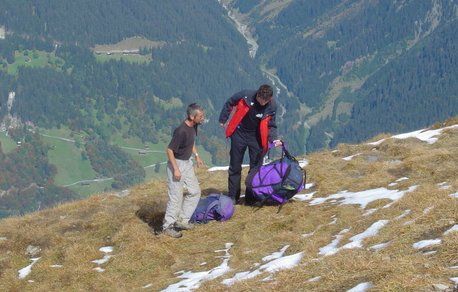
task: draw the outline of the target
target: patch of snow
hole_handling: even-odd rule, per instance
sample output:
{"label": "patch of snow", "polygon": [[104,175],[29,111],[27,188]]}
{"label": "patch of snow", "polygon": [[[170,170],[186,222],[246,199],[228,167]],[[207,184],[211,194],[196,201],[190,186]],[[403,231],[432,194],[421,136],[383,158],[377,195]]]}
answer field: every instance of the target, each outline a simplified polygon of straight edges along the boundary
{"label": "patch of snow", "polygon": [[453,198],[458,198],[458,192],[455,192],[455,193],[448,195]]}
{"label": "patch of snow", "polygon": [[207,262],[203,262],[199,265],[202,266],[207,264]]}
{"label": "patch of snow", "polygon": [[[227,171],[229,168],[229,166],[214,166],[216,167],[212,167],[207,170],[207,171],[211,172],[216,171]],[[243,163],[242,168],[249,167],[249,165],[248,164],[244,164]]]}
{"label": "patch of snow", "polygon": [[63,266],[64,265],[55,264],[54,265],[50,265],[51,268],[62,268]]}
{"label": "patch of snow", "polygon": [[314,235],[315,231],[312,231],[314,232],[302,234],[301,237],[306,238],[311,236]]}
{"label": "patch of snow", "polygon": [[390,207],[396,202],[394,201],[382,207],[382,209],[385,209]]}
{"label": "patch of snow", "polygon": [[431,255],[436,253],[438,252],[434,250],[432,251],[428,251],[423,253],[423,255]]}
{"label": "patch of snow", "polygon": [[406,190],[402,191],[394,190],[389,190],[385,188],[380,188],[357,192],[342,191],[336,194],[333,194],[327,197],[321,198],[316,198],[311,201],[309,205],[316,205],[321,204],[327,200],[336,199],[343,199],[340,204],[342,205],[349,204],[359,204],[363,209],[370,203],[377,200],[382,199],[389,199],[393,201],[397,201],[405,195],[405,193],[412,192],[418,187],[416,186],[411,186]]}
{"label": "patch of snow", "polygon": [[171,285],[161,291],[168,291],[172,292],[180,290],[183,291],[187,291],[192,289],[196,289],[200,287],[201,283],[212,280],[225,274],[230,270],[228,263],[231,256],[230,257],[229,251],[233,245],[233,243],[226,243],[225,246],[224,252],[223,261],[220,265],[208,271],[198,272],[186,272],[177,277],[183,279],[183,280],[177,283]]}
{"label": "patch of snow", "polygon": [[[99,248],[99,252],[100,251],[104,253],[105,253],[104,257],[101,259],[90,261],[98,265],[101,265],[107,263],[112,256],[112,255],[107,254],[113,252],[113,247],[111,246],[106,246],[104,247]],[[95,268],[95,269],[99,270],[96,268]]]}
{"label": "patch of snow", "polygon": [[0,237],[0,241],[6,241],[7,239],[7,237]]}
{"label": "patch of snow", "polygon": [[433,239],[431,240],[424,240],[417,242],[412,245],[414,249],[422,249],[426,247],[442,244],[442,240],[440,239]]}
{"label": "patch of snow", "polygon": [[[237,282],[257,277],[259,275],[265,272],[274,273],[286,269],[290,269],[298,265],[303,256],[303,251],[295,254],[287,256],[282,256],[270,261],[253,271],[249,271],[241,272],[236,274],[231,278],[223,280],[222,283],[228,286],[230,286]],[[285,248],[284,246],[280,252]],[[264,259],[268,257],[267,255]],[[273,254],[279,254],[278,253]]]}
{"label": "patch of snow", "polygon": [[313,196],[316,192],[311,192],[313,193],[303,194],[297,194],[294,196],[293,196],[292,200],[299,201],[307,201],[311,200]]}
{"label": "patch of snow", "polygon": [[272,253],[273,254],[263,257],[262,260],[263,262],[267,262],[273,260],[283,257],[283,256],[285,252],[289,247],[291,245],[285,245],[280,251]]}
{"label": "patch of snow", "polygon": [[308,164],[308,160],[299,160],[298,162],[300,167],[303,168],[307,166]]}
{"label": "patch of snow", "polygon": [[154,285],[151,283],[148,284],[142,287],[144,289],[146,289],[151,287]]}
{"label": "patch of snow", "polygon": [[97,268],[94,268],[92,269],[98,272],[101,273],[105,271],[106,270],[100,267],[95,267]]}
{"label": "patch of snow", "polygon": [[374,208],[372,209],[368,209],[363,215],[363,216],[367,216],[377,211],[379,209]]}
{"label": "patch of snow", "polygon": [[254,278],[261,274],[261,271],[258,269],[252,272],[248,271],[242,272],[240,272],[234,275],[234,277],[227,279],[223,280],[221,283],[228,286],[232,286],[234,283],[250,279]]}
{"label": "patch of snow", "polygon": [[286,269],[290,269],[294,267],[299,263],[303,256],[303,252],[300,252],[295,254],[279,258],[267,263],[263,265],[259,268],[261,271],[266,271],[272,273],[278,272],[278,271]]}
{"label": "patch of snow", "polygon": [[453,277],[449,279],[457,285],[458,285],[458,277]]}
{"label": "patch of snow", "polygon": [[458,269],[458,266],[452,266],[450,267],[448,268],[450,269]]}
{"label": "patch of snow", "polygon": [[[431,144],[435,143],[438,139],[436,136],[440,135],[444,130],[458,128],[458,124],[434,130],[431,130],[423,129],[407,133],[405,133],[397,135],[390,137],[391,138],[399,139],[416,138],[429,144]],[[379,145],[387,139],[382,139],[380,140],[375,142],[367,143],[370,145]]]}
{"label": "patch of snow", "polygon": [[389,187],[394,186],[398,185],[399,184],[394,182],[392,183],[391,183],[387,186],[391,186]]}
{"label": "patch of snow", "polygon": [[374,142],[367,143],[368,145],[372,145],[376,146],[379,145],[385,141],[386,140],[385,138]]}
{"label": "patch of snow", "polygon": [[371,288],[373,287],[372,283],[368,282],[363,282],[365,283],[361,283],[354,287],[346,291],[349,292],[362,292],[366,291]]}
{"label": "patch of snow", "polygon": [[318,277],[311,278],[306,281],[308,282],[316,282],[320,280],[321,278],[321,276],[316,276]]}
{"label": "patch of snow", "polygon": [[342,158],[343,160],[348,161],[352,160],[353,158],[362,154],[363,153],[358,153],[356,154]]}
{"label": "patch of snow", "polygon": [[23,268],[18,271],[18,277],[19,279],[23,279],[28,276],[31,272],[33,265],[41,258],[33,258],[31,259],[32,263],[31,264]]}
{"label": "patch of snow", "polygon": [[363,246],[362,242],[365,238],[376,236],[379,231],[382,228],[390,221],[387,220],[379,220],[371,225],[370,227],[363,232],[354,236],[349,239],[351,242],[346,244],[341,248],[345,249],[360,248]]}
{"label": "patch of snow", "polygon": [[396,182],[399,182],[410,179],[407,177],[402,177],[398,179],[397,178]]}
{"label": "patch of snow", "polygon": [[411,211],[412,210],[409,209],[405,210],[402,214],[395,218],[395,220],[399,220],[403,218],[411,213]]}
{"label": "patch of snow", "polygon": [[428,207],[423,210],[423,214],[425,214],[425,215],[429,213],[433,208],[434,210],[434,206],[429,206],[431,207]]}
{"label": "patch of snow", "polygon": [[416,219],[412,219],[414,220],[410,220],[404,223],[403,226],[406,226],[411,224],[415,222]]}
{"label": "patch of snow", "polygon": [[305,189],[307,190],[314,186],[314,183],[307,183],[309,184],[305,184]]}
{"label": "patch of snow", "polygon": [[104,253],[109,253],[113,252],[113,247],[111,246],[104,246],[106,247],[102,247],[98,250]]}
{"label": "patch of snow", "polygon": [[450,126],[434,130],[425,130],[425,129],[412,132],[393,136],[393,138],[400,139],[406,139],[412,137],[416,138],[429,144],[433,144],[434,143],[439,139],[434,136],[437,136],[441,134],[443,130],[458,128],[458,125],[454,125]]}
{"label": "patch of snow", "polygon": [[441,182],[443,183],[438,183],[437,185],[440,189],[444,189],[445,190],[450,188],[451,186],[446,182]]}
{"label": "patch of snow", "polygon": [[368,248],[375,251],[378,251],[387,247],[388,245],[389,247],[390,242],[384,242],[386,243],[382,243],[374,245]]}
{"label": "patch of snow", "polygon": [[334,240],[329,244],[319,249],[319,255],[328,256],[333,255],[339,251],[338,245],[343,236],[343,234],[347,233],[350,229],[345,229],[341,231],[336,235]]}
{"label": "patch of snow", "polygon": [[28,245],[26,249],[26,254],[31,255],[29,256],[34,257],[36,256],[41,252],[41,248],[38,246]]}
{"label": "patch of snow", "polygon": [[333,225],[337,223],[337,218],[334,218],[333,221],[332,221],[326,225]]}
{"label": "patch of snow", "polygon": [[444,235],[447,235],[453,232],[458,232],[458,226],[456,223],[455,225],[446,231],[445,230]]}
{"label": "patch of snow", "polygon": [[90,261],[98,265],[101,265],[107,263],[112,256],[113,255],[103,255],[105,256],[101,259]]}

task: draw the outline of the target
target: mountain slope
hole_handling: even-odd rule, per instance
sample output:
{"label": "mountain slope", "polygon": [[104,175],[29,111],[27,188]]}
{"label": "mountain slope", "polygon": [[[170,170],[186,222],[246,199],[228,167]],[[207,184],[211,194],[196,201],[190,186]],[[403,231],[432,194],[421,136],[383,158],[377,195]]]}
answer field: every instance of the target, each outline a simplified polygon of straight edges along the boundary
{"label": "mountain slope", "polygon": [[[307,157],[308,186],[306,191],[284,206],[279,214],[276,207],[265,207],[257,211],[249,207],[237,206],[235,216],[225,223],[213,222],[188,232],[179,240],[152,235],[143,220],[155,227],[162,218],[166,197],[165,181],[156,181],[133,188],[128,196],[109,193],[21,217],[0,220],[0,289],[5,290],[110,290],[198,288],[209,290],[268,290],[291,291],[295,290],[338,291],[364,286],[384,290],[429,290],[439,283],[451,288],[457,276],[458,234],[457,230],[458,152],[458,130],[456,119],[423,131],[390,137],[386,135],[378,137],[374,142],[357,145],[341,145],[334,151],[314,153]],[[226,172],[211,172],[199,170],[198,175],[205,193],[225,191]]]}
{"label": "mountain slope", "polygon": [[256,58],[261,65],[275,73],[291,94],[300,101],[300,106],[288,108],[290,115],[310,129],[307,135],[307,151],[312,151],[335,145],[341,142],[359,142],[381,132],[400,132],[427,126],[436,121],[455,116],[458,112],[456,91],[457,77],[457,14],[458,4],[449,0],[413,1],[364,1],[358,0],[313,2],[304,0],[290,1],[228,1],[229,5],[244,23],[259,45]]}

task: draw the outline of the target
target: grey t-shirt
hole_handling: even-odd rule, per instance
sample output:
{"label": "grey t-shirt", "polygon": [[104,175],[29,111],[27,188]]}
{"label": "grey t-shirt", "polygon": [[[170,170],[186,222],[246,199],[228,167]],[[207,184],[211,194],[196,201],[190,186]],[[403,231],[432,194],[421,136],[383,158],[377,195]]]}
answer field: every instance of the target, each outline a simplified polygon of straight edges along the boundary
{"label": "grey t-shirt", "polygon": [[184,121],[181,125],[174,130],[172,138],[168,146],[168,148],[172,150],[176,159],[187,160],[191,157],[196,135],[197,135],[197,125],[193,127],[188,126]]}

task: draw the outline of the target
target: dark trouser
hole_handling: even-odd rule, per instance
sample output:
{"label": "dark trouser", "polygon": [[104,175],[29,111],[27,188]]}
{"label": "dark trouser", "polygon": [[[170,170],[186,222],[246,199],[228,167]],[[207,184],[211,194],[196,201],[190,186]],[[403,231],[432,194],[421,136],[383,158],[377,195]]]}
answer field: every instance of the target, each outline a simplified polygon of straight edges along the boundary
{"label": "dark trouser", "polygon": [[[237,201],[239,200],[241,191],[241,175],[243,159],[247,146],[249,150],[250,168],[250,172],[262,164],[262,148],[257,132],[246,132],[238,128],[231,137],[230,164],[228,174],[228,196]],[[250,190],[247,190],[245,200],[250,201],[253,199]]]}

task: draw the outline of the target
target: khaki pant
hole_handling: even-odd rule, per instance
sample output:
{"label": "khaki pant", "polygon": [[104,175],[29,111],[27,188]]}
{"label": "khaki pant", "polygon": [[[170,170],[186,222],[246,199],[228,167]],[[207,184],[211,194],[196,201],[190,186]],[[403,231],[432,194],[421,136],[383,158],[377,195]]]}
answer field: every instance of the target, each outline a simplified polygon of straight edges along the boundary
{"label": "khaki pant", "polygon": [[[168,200],[166,212],[163,224],[163,229],[173,226],[175,222],[180,221],[184,223],[188,223],[200,199],[201,191],[198,181],[193,168],[193,163],[191,159],[187,160],[182,160],[176,159],[178,167],[181,173],[181,177],[180,181],[176,181],[173,177],[173,169],[170,161],[167,165],[167,170]],[[188,191],[184,196],[183,192],[183,188],[186,187]]]}

